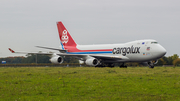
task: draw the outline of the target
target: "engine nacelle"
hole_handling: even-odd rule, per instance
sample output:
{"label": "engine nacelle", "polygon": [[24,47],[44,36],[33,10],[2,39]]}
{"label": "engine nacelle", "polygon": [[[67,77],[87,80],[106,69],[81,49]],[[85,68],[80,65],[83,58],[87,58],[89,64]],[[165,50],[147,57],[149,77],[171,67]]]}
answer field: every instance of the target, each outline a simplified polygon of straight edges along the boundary
{"label": "engine nacelle", "polygon": [[51,58],[50,61],[51,62],[55,64],[61,64],[63,62],[63,58],[60,56],[55,56]]}
{"label": "engine nacelle", "polygon": [[99,64],[99,60],[95,58],[90,58],[92,59],[88,59],[85,61],[86,65],[93,66],[97,66]]}

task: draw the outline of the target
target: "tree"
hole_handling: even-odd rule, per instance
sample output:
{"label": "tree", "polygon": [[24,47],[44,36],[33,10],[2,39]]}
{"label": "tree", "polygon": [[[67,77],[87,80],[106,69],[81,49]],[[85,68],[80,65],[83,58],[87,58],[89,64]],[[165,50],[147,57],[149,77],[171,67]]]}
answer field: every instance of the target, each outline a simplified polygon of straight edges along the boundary
{"label": "tree", "polygon": [[168,60],[167,64],[169,65],[173,65],[173,61],[177,59],[178,59],[179,56],[176,54],[172,55],[174,56],[170,56],[166,59]]}
{"label": "tree", "polygon": [[155,64],[160,66],[163,65],[173,65],[173,61],[177,59],[178,59],[179,56],[177,54],[173,54],[175,55],[167,57],[165,56],[159,59],[157,64]]}
{"label": "tree", "polygon": [[174,56],[171,56],[173,60],[175,60],[179,58],[180,57],[176,54],[172,55]]}
{"label": "tree", "polygon": [[[165,62],[166,58],[166,57],[162,58],[159,59],[157,64],[155,65],[161,66],[167,64],[166,61]],[[165,60],[164,60],[164,59],[165,59]]]}
{"label": "tree", "polygon": [[[50,60],[50,57],[46,55],[41,55],[39,54],[35,55],[33,54],[29,56],[22,60],[22,63],[37,63],[35,62],[40,63],[50,63],[49,58]],[[37,60],[36,61],[36,59],[37,59]]]}
{"label": "tree", "polygon": [[63,64],[64,63],[79,63],[78,59],[72,58],[74,57],[67,57],[69,56],[65,57],[63,58],[64,60]]}
{"label": "tree", "polygon": [[173,61],[173,65],[176,66],[179,64],[180,64],[180,58],[177,59]]}

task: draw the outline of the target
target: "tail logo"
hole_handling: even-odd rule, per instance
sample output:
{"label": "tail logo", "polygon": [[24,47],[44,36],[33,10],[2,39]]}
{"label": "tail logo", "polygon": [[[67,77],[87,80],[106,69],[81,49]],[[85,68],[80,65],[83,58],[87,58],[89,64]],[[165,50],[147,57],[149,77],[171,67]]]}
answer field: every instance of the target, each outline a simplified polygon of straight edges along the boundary
{"label": "tail logo", "polygon": [[69,41],[69,37],[67,35],[67,30],[65,30],[62,32],[62,36],[61,39],[62,43],[67,43]]}

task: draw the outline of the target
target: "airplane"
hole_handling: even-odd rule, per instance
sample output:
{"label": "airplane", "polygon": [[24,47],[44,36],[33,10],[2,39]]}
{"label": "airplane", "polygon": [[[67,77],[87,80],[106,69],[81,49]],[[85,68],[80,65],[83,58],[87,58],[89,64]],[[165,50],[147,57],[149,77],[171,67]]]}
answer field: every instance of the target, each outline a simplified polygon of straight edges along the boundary
{"label": "airplane", "polygon": [[40,46],[36,46],[36,47],[41,48],[55,50],[59,51],[59,53],[36,53],[20,52],[16,52],[13,50],[9,48],[9,50],[13,53],[33,54],[40,54],[51,55],[51,57],[50,61],[56,64],[60,64],[64,61],[63,60],[62,56],[68,56],[76,58],[83,62],[87,65],[97,67],[114,67],[115,62],[116,63],[121,63],[120,67],[127,67],[124,63],[131,62],[137,62],[150,67],[150,68],[154,68],[154,64],[156,64],[157,63],[159,58],[163,57],[166,53],[166,51],[164,47],[159,44],[156,40],[150,39],[138,40],[125,43],[117,44],[108,44],[88,45],[78,45],[71,36],[61,21],[60,20],[57,24],[58,31],[61,45],[62,49],[53,48]]}

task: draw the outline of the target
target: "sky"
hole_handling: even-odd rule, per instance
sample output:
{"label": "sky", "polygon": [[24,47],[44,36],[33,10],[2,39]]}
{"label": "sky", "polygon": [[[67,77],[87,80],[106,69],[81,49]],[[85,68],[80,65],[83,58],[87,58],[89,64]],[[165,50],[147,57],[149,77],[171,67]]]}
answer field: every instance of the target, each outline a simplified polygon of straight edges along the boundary
{"label": "sky", "polygon": [[166,56],[171,56],[174,54],[180,55],[180,0],[1,0],[0,7],[0,57],[23,56],[25,55],[21,54],[12,54],[7,48],[11,48],[16,51],[33,52],[37,52],[41,51],[45,52],[49,52],[50,50],[41,49],[34,46],[43,46],[56,48],[60,48],[60,42],[57,29],[56,22],[61,20],[71,35],[77,43],[81,45],[90,44],[103,44],[124,43],[126,42],[144,39],[154,39],[158,41],[167,51]]}

